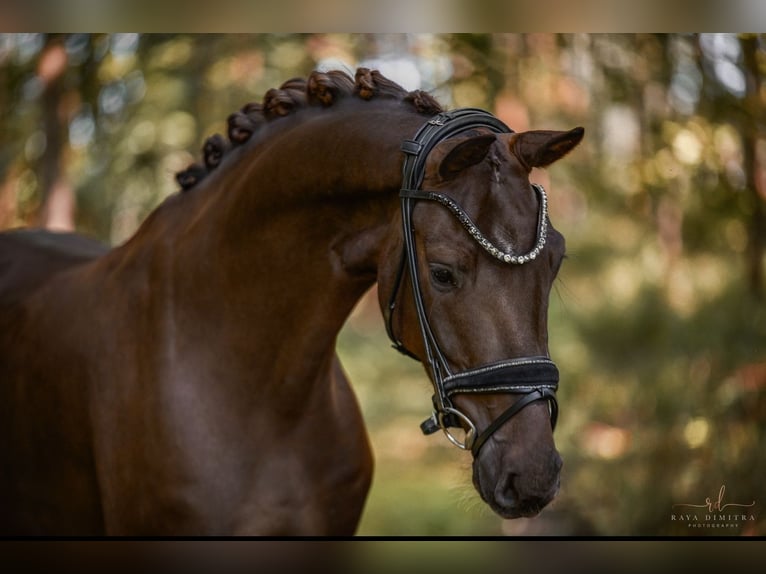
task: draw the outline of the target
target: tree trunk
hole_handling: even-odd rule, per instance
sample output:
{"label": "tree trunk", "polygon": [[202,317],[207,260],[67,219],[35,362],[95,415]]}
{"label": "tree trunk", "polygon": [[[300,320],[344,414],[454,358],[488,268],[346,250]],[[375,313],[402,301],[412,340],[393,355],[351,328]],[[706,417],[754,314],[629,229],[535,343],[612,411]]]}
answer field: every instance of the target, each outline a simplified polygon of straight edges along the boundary
{"label": "tree trunk", "polygon": [[763,108],[760,101],[760,90],[761,78],[757,60],[758,38],[752,35],[740,37],[746,83],[746,91],[744,103],[745,121],[742,127],[742,135],[744,158],[744,168],[746,176],[746,190],[750,197],[750,205],[749,238],[747,254],[747,265],[748,283],[752,294],[758,298],[763,297],[763,267],[762,262],[766,238],[766,207],[764,203],[766,189],[759,189],[763,185],[759,174],[762,169],[759,165],[758,148],[759,136],[763,121]]}
{"label": "tree trunk", "polygon": [[46,138],[46,147],[40,163],[40,181],[41,185],[40,208],[36,219],[38,224],[43,227],[60,230],[74,230],[74,192],[62,173],[62,157],[67,147],[67,119],[63,103],[64,89],[63,81],[67,66],[67,54],[61,41],[54,37],[48,43],[41,54],[38,66],[38,76],[45,86],[42,98],[43,114],[43,127]]}

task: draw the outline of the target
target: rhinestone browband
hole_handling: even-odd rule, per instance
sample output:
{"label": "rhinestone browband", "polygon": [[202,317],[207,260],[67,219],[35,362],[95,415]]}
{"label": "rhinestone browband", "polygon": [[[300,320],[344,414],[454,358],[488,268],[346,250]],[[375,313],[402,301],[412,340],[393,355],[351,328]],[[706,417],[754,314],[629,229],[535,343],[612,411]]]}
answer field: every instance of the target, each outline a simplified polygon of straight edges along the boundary
{"label": "rhinestone browband", "polygon": [[516,255],[511,252],[505,252],[498,248],[482,234],[476,225],[459,205],[453,200],[447,196],[438,192],[406,189],[401,189],[400,196],[416,199],[425,199],[435,201],[449,209],[484,250],[497,259],[506,263],[515,264],[523,264],[533,260],[537,257],[544,247],[547,239],[547,225],[548,221],[547,198],[544,188],[541,184],[531,183],[540,198],[540,206],[536,246],[525,255]]}

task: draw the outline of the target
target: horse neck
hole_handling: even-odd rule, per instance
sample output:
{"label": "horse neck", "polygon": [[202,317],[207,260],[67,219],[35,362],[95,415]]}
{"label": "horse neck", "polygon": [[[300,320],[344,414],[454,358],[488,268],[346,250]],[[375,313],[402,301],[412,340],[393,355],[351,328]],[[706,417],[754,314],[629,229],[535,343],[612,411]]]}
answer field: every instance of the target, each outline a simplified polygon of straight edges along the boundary
{"label": "horse neck", "polygon": [[[335,338],[357,300],[375,282],[380,249],[394,221],[401,178],[401,140],[412,135],[425,118],[392,106],[379,107],[358,105],[345,112],[318,112],[306,120],[285,118],[260,140],[252,143],[201,188],[174,199],[178,205],[168,219],[174,223],[155,226],[173,238],[161,241],[172,249],[172,264],[156,266],[171,275],[164,278],[175,317],[197,324],[225,326],[216,340],[206,339],[205,345],[238,346],[245,340],[253,347],[238,357],[258,372],[278,369],[303,370],[306,377],[328,368],[334,354]],[[184,218],[181,202],[195,202],[193,214]],[[274,380],[301,379],[301,375],[274,372]]]}

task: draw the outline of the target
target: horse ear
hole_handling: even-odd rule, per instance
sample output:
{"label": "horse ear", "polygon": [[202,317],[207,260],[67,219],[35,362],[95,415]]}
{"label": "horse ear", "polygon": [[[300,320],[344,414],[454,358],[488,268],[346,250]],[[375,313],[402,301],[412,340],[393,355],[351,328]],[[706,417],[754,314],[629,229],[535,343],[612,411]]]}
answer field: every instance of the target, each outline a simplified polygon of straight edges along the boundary
{"label": "horse ear", "polygon": [[519,159],[529,172],[534,167],[546,167],[568,153],[581,142],[584,134],[584,128],[578,127],[568,131],[553,131],[541,130],[522,132],[513,136],[510,141],[511,152]]}
{"label": "horse ear", "polygon": [[460,172],[465,169],[482,161],[486,156],[491,146],[496,140],[495,134],[486,134],[477,136],[465,138],[452,148],[445,156],[439,164],[438,172],[440,177],[444,180],[448,180],[453,178]]}

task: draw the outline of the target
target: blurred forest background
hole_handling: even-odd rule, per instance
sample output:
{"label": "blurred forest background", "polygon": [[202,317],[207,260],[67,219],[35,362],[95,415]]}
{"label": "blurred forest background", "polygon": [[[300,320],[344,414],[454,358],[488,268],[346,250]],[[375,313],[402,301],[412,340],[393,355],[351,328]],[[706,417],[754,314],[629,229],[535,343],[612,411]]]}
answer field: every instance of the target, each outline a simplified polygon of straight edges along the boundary
{"label": "blurred forest background", "polygon": [[[440,436],[422,437],[417,425],[430,411],[430,386],[421,367],[390,349],[374,295],[363,298],[339,337],[339,350],[360,399],[377,459],[376,476],[358,534],[387,536],[606,535],[766,535],[766,290],[764,275],[766,226],[766,37],[755,35],[348,34],[252,35],[18,35],[0,35],[0,229],[29,225],[79,230],[116,245],[125,240],[156,205],[179,188],[172,175],[196,159],[205,136],[224,131],[226,116],[286,80],[319,69],[375,67],[408,89],[429,89],[446,107],[474,106],[491,110],[515,130],[587,128],[585,142],[565,160],[533,176],[549,189],[551,221],[567,238],[569,256],[551,297],[550,350],[562,373],[557,443],[565,460],[560,496],[536,519],[505,521],[489,512],[470,484],[470,457]],[[756,504],[745,512],[755,520],[703,521],[696,527],[672,517],[691,510],[672,506],[716,501],[725,484],[723,503]]]}

